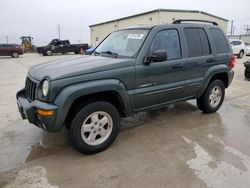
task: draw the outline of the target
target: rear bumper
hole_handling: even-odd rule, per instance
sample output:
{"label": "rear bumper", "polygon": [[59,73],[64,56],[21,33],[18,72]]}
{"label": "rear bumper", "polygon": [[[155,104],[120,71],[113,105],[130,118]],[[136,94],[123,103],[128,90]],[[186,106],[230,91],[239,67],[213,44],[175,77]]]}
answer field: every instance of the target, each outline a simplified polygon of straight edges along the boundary
{"label": "rear bumper", "polygon": [[[18,92],[16,96],[17,100],[17,105],[22,118],[24,119],[28,119],[29,122],[35,125],[40,128],[47,130],[49,132],[55,132],[58,130],[54,130],[55,120],[56,120],[57,112],[58,107],[56,105],[52,104],[45,103],[40,101],[36,100],[30,103],[25,94],[25,90],[23,89]],[[41,116],[36,113],[36,109],[51,110],[52,110],[55,112],[53,116]]]}
{"label": "rear bumper", "polygon": [[228,86],[231,84],[234,77],[234,71],[233,70],[229,70],[228,75]]}

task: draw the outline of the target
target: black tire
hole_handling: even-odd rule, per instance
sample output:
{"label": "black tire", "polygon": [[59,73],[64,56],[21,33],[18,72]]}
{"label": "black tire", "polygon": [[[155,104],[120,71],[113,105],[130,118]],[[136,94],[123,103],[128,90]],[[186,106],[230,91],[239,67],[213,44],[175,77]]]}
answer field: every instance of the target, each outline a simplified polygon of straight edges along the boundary
{"label": "black tire", "polygon": [[244,54],[244,52],[245,51],[241,50],[238,55],[238,58],[242,58]]}
{"label": "black tire", "polygon": [[[213,113],[217,111],[221,106],[224,100],[225,92],[225,87],[224,83],[220,80],[213,80],[215,81],[211,82],[201,97],[197,98],[197,105],[199,109],[205,113]],[[220,95],[219,99],[217,100],[213,100],[218,102],[214,103],[215,106],[213,106],[210,104],[214,102],[208,98],[212,95],[211,92],[215,90],[216,92],[216,88],[217,89],[219,93],[217,97]]]}
{"label": "black tire", "polygon": [[79,52],[74,52],[75,54],[79,54]]}
{"label": "black tire", "polygon": [[47,56],[46,52],[43,52],[42,54],[43,56]]}
{"label": "black tire", "polygon": [[[70,127],[69,134],[70,143],[72,144],[75,149],[82,153],[87,154],[94,154],[102,151],[109,147],[115,140],[119,132],[120,126],[120,116],[118,111],[112,104],[102,101],[98,101],[89,104],[83,107],[74,117]],[[96,131],[97,133],[94,138],[98,138],[98,135],[102,140],[101,133],[98,133],[99,129],[98,125],[101,126],[100,124],[99,117],[100,117],[98,113],[102,112],[108,114],[111,119],[111,121],[107,121],[109,122],[102,126],[110,126],[112,121],[112,125],[109,131],[109,134],[107,134],[105,140],[99,144],[94,145],[87,143],[86,139],[89,139],[88,137]],[[88,132],[81,133],[82,129],[84,129],[84,123],[90,121],[88,125],[91,125],[91,130],[90,130],[88,135],[84,135]],[[96,122],[97,123],[92,122],[92,118],[94,113],[98,114],[98,123]],[[98,141],[94,140],[93,144]],[[108,130],[110,128],[108,128],[104,130]]]}
{"label": "black tire", "polygon": [[245,69],[244,76],[245,74],[245,78],[250,79],[250,67],[246,67]]}
{"label": "black tire", "polygon": [[19,56],[18,52],[12,52],[11,55],[12,58],[18,58]]}
{"label": "black tire", "polygon": [[52,56],[52,54],[53,54],[51,50],[47,50],[46,53],[48,56]]}

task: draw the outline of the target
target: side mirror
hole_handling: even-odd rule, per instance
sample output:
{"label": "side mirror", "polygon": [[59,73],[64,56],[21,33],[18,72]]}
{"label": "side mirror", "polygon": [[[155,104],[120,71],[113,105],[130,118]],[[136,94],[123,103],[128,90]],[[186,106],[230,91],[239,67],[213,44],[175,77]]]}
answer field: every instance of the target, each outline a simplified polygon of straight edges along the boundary
{"label": "side mirror", "polygon": [[144,63],[147,65],[151,63],[152,62],[159,62],[166,61],[167,59],[167,52],[164,50],[157,50],[153,52],[152,55],[146,57]]}

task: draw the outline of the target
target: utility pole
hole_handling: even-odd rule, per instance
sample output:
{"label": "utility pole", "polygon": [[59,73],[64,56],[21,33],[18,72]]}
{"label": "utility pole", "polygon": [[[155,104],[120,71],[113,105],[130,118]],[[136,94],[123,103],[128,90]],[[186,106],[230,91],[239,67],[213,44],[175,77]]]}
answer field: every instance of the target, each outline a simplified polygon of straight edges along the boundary
{"label": "utility pole", "polygon": [[60,32],[61,28],[60,30],[60,24],[58,24],[58,29],[59,39],[61,39],[61,30]]}
{"label": "utility pole", "polygon": [[79,39],[80,42],[78,43],[81,43],[82,35],[82,28],[83,22],[83,18],[81,16],[81,22],[80,35],[80,41]]}
{"label": "utility pole", "polygon": [[6,40],[7,45],[8,43],[8,35],[5,36]]}
{"label": "utility pole", "polygon": [[250,35],[250,30],[249,25],[247,25],[245,30],[246,30],[245,36],[246,35]]}
{"label": "utility pole", "polygon": [[234,22],[235,21],[231,20],[231,35],[235,34],[234,33],[233,30],[234,30],[233,26],[234,28]]}

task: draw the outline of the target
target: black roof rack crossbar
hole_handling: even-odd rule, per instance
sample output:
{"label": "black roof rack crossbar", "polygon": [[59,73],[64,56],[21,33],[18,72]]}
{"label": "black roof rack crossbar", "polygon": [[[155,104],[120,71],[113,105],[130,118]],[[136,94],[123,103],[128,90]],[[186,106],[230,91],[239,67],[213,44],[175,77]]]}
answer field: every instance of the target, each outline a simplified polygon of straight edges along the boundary
{"label": "black roof rack crossbar", "polygon": [[216,22],[205,20],[191,19],[179,19],[175,20],[171,23],[175,24],[179,24],[183,22],[201,22],[210,23],[214,25],[218,25],[218,23]]}

